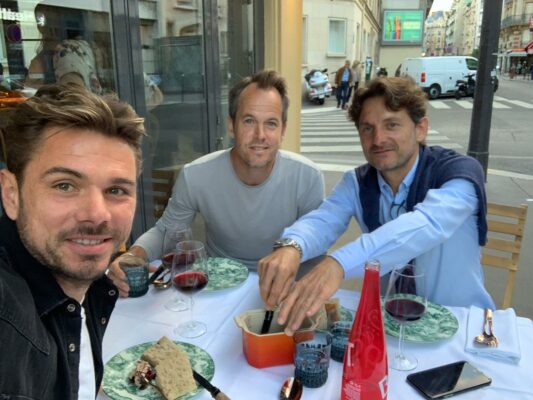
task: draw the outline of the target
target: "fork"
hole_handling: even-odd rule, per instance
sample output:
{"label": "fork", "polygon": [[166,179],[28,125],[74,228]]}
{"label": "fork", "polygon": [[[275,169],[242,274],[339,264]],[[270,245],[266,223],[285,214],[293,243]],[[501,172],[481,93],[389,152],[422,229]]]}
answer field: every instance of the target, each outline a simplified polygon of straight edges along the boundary
{"label": "fork", "polygon": [[[483,332],[479,335],[474,338],[475,342],[481,344],[486,345],[490,347],[497,347],[499,343],[497,337],[493,333],[493,327],[492,310],[488,308],[485,309],[485,314],[483,328]],[[488,328],[488,334],[487,331],[487,326]]]}

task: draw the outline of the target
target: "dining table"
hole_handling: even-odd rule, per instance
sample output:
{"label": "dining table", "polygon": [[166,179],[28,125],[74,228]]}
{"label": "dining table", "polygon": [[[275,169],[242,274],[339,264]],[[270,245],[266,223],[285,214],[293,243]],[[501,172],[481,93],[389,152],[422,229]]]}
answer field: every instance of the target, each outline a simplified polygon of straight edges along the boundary
{"label": "dining table", "polygon": [[[207,333],[195,339],[184,339],[174,333],[175,325],[190,319],[190,311],[173,312],[166,309],[164,304],[179,293],[174,289],[158,290],[151,285],[147,294],[137,298],[119,298],[103,339],[103,359],[105,363],[117,353],[141,343],[156,341],[164,336],[176,341],[190,343],[206,351],[213,358],[215,367],[212,383],[233,400],[246,399],[277,399],[283,382],[289,377],[294,376],[294,365],[290,364],[264,368],[256,368],[249,365],[243,352],[242,332],[233,318],[248,310],[263,309],[263,304],[259,292],[258,275],[251,271],[245,281],[234,287],[210,291],[201,291],[194,295],[194,317],[207,325]],[[533,399],[533,344],[533,324],[531,319],[520,317],[516,318],[522,356],[518,363],[505,362],[475,355],[465,351],[466,335],[469,307],[446,307],[457,319],[459,327],[455,334],[447,339],[429,343],[404,342],[404,351],[417,356],[418,367],[412,371],[399,371],[388,368],[388,400],[416,400],[424,397],[406,382],[407,374],[458,361],[468,361],[492,379],[491,385],[457,395],[457,400],[522,400]],[[342,363],[331,360],[326,383],[320,388],[304,388],[302,399],[335,400],[340,398],[343,367]],[[355,314],[359,300],[360,292],[339,289],[333,297],[339,298],[341,306]],[[393,356],[398,347],[398,338],[386,335],[388,358]],[[205,389],[193,398],[203,400],[212,398]],[[104,390],[100,389],[97,399],[109,399]]]}

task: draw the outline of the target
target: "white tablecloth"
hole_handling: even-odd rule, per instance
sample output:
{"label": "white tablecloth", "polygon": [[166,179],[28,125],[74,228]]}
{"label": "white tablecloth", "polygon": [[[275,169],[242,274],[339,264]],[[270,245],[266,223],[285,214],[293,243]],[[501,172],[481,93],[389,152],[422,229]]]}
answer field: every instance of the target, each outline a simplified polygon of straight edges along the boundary
{"label": "white tablecloth", "polygon": [[[119,299],[104,338],[103,349],[104,362],[122,350],[140,343],[157,340],[164,335],[176,340],[189,342],[204,348],[215,361],[215,375],[212,383],[223,391],[233,400],[246,399],[277,399],[282,382],[294,373],[294,365],[289,365],[260,369],[256,369],[248,364],[242,351],[242,334],[232,318],[247,310],[263,308],[258,289],[258,277],[252,272],[246,282],[236,288],[213,292],[201,292],[194,296],[195,302],[194,310],[195,318],[208,324],[208,332],[200,338],[187,340],[173,334],[173,326],[189,318],[189,311],[171,312],[164,307],[164,303],[177,294],[173,289],[158,291],[153,288],[143,297],[130,299]],[[414,371],[402,372],[389,369],[389,400],[414,400],[424,398],[406,383],[406,377],[409,373],[461,360],[467,360],[493,379],[490,386],[457,396],[457,400],[533,400],[533,345],[533,322],[525,318],[518,318],[518,327],[522,350],[522,357],[519,364],[499,362],[475,356],[464,351],[468,308],[450,307],[459,322],[459,331],[449,340],[431,344],[405,343],[405,351],[416,355],[420,364]],[[302,399],[332,400],[339,399],[342,374],[342,364],[331,360],[327,384],[317,389],[304,388]],[[356,310],[359,293],[340,289],[336,294],[345,308]],[[389,357],[397,350],[397,338],[386,337]],[[212,397],[204,390],[195,399],[206,400]],[[96,399],[108,399],[102,390]]]}

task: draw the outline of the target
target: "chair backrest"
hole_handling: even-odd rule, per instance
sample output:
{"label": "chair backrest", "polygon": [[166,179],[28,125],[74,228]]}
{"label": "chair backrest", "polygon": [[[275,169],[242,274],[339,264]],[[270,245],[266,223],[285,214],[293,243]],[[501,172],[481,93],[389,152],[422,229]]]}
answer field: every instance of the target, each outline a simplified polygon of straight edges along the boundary
{"label": "chair backrest", "polygon": [[488,239],[487,243],[482,251],[482,265],[504,269],[508,271],[508,277],[502,305],[504,309],[511,306],[512,297],[516,276],[524,231],[527,212],[527,205],[513,206],[489,203],[487,212],[488,228]]}
{"label": "chair backrest", "polygon": [[152,185],[154,209],[154,215],[156,218],[160,218],[164,211],[171,196],[174,183],[177,175],[177,171],[172,169],[166,170],[152,170]]}

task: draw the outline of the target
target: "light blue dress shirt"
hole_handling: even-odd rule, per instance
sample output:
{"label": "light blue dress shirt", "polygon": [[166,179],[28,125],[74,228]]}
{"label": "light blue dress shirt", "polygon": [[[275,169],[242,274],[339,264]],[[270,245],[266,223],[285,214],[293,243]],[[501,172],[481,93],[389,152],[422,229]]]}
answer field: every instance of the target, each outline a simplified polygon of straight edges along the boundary
{"label": "light blue dress shirt", "polygon": [[341,82],[348,82],[349,80],[349,74],[350,72],[348,68],[346,67],[343,71],[343,76],[342,74]]}
{"label": "light blue dress shirt", "polygon": [[418,160],[404,179],[395,195],[379,173],[378,178],[381,192],[380,201],[380,221],[384,225],[370,233],[364,222],[357,178],[354,170],[347,171],[331,193],[318,208],[302,217],[290,227],[284,230],[282,237],[294,238],[301,246],[303,251],[303,261],[326,252],[346,230],[352,216],[356,219],[363,233],[358,239],[329,254],[344,267],[346,279],[363,276],[365,262],[370,259],[380,260],[383,275],[415,258],[415,265],[424,267],[428,300],[448,306],[465,306],[494,307],[494,303],[484,286],[477,224],[478,201],[473,184],[465,179],[454,179],[447,182],[440,188],[428,190],[423,202],[416,204],[412,212],[406,212],[405,201],[418,164]]}

